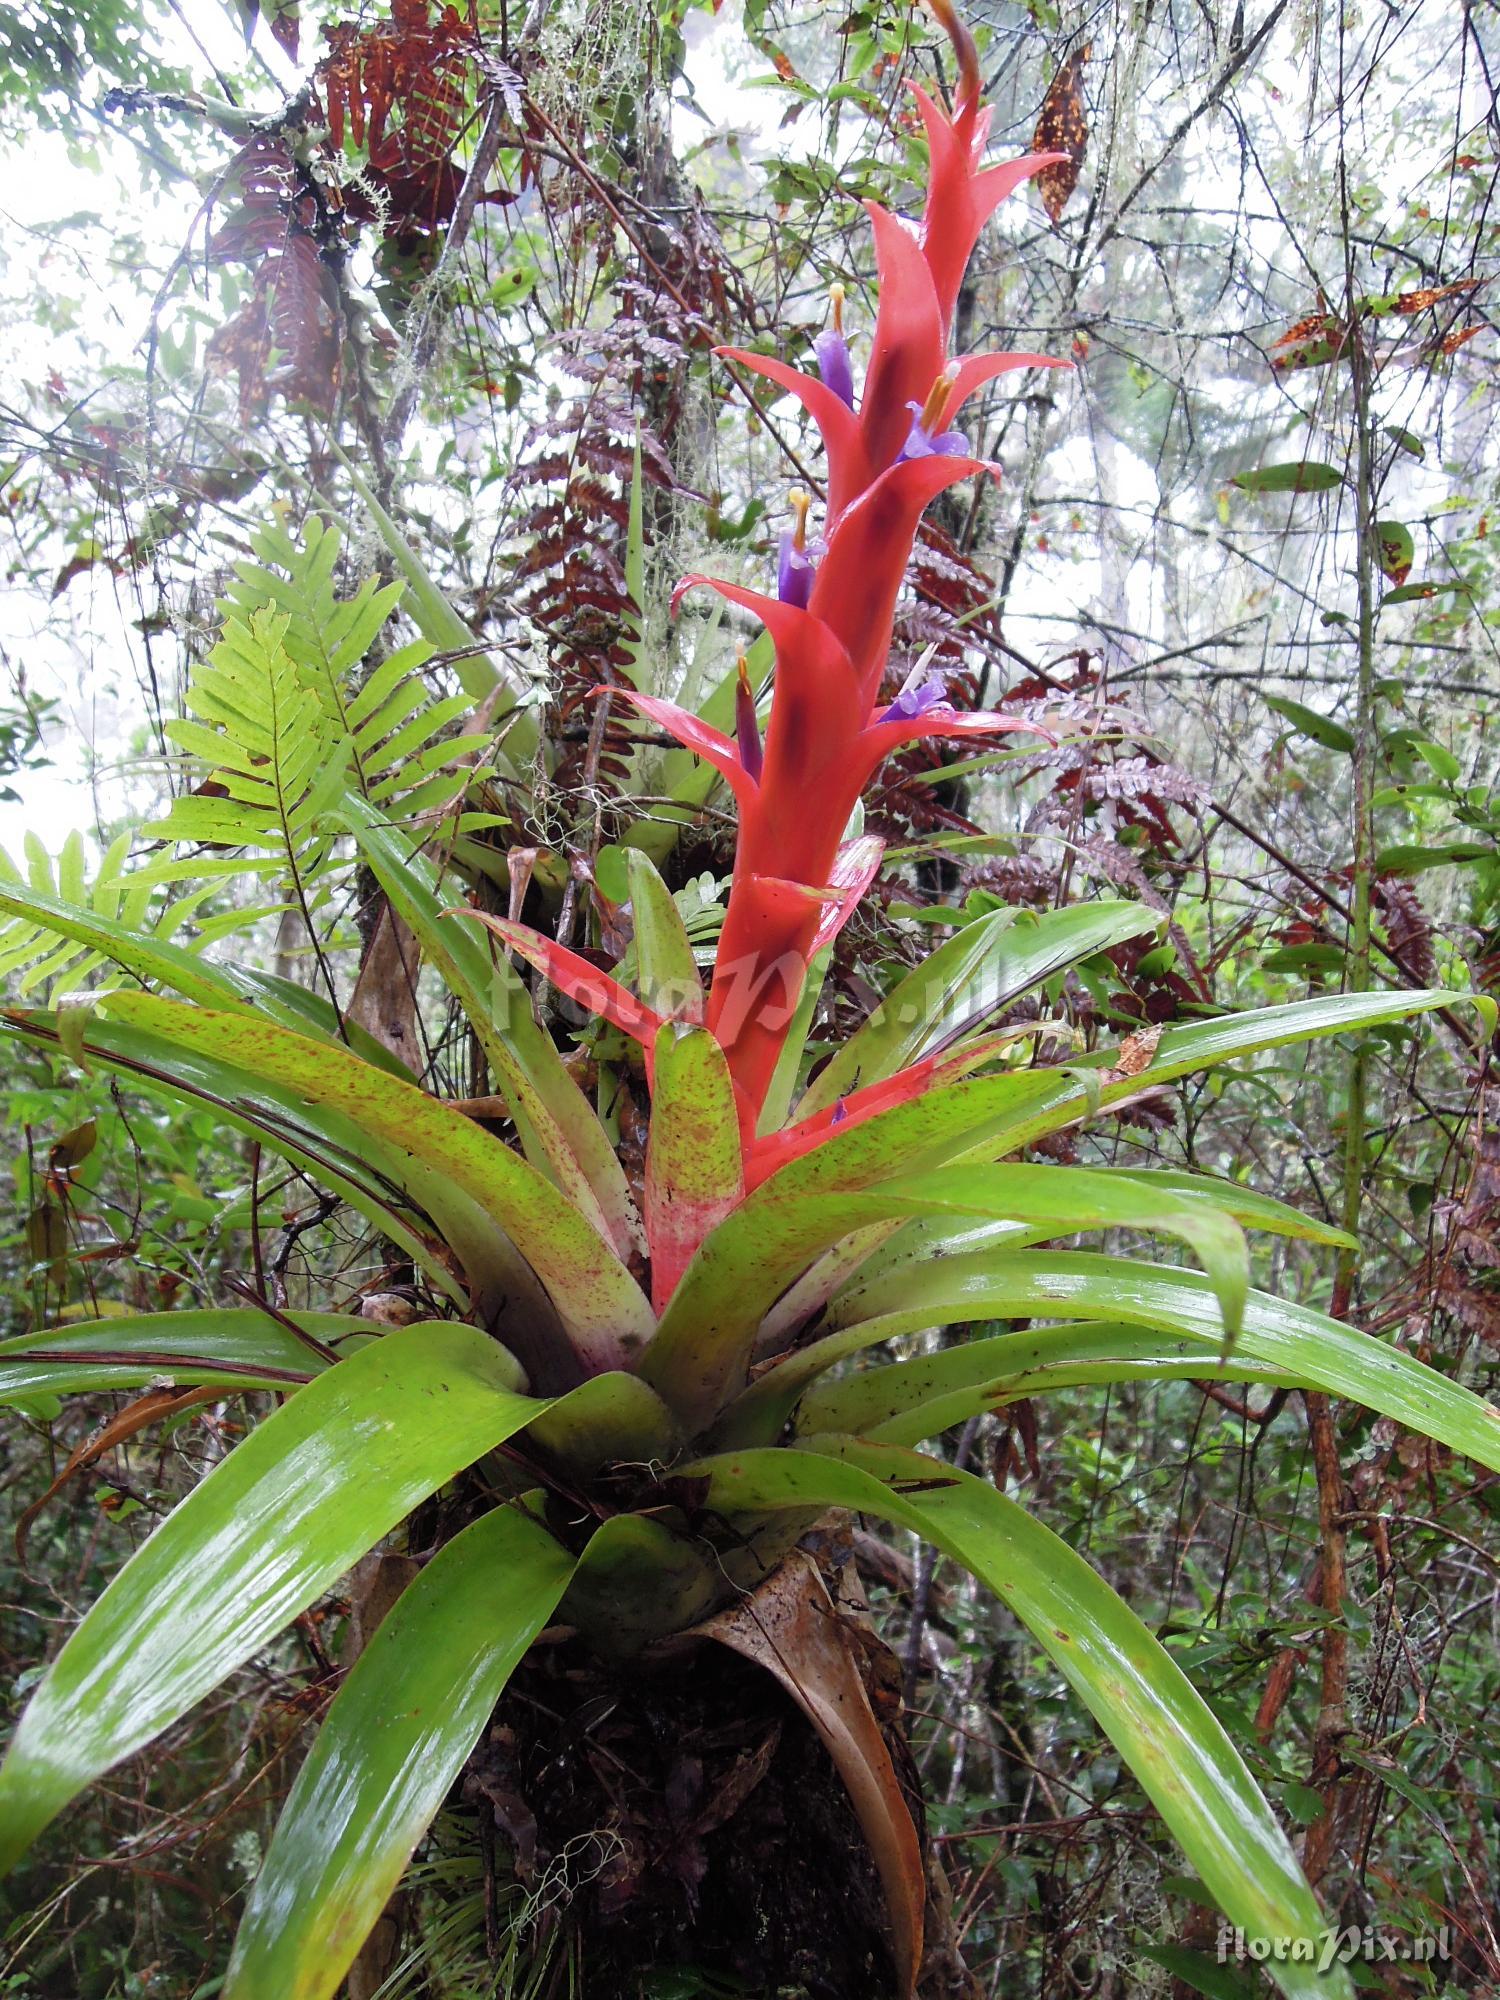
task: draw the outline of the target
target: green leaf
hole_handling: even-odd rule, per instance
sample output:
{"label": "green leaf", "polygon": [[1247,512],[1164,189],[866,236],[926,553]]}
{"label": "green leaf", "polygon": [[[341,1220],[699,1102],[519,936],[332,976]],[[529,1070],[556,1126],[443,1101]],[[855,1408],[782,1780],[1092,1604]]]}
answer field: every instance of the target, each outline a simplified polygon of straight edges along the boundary
{"label": "green leaf", "polygon": [[1262,1989],[1258,1979],[1241,1973],[1227,1964],[1222,1965],[1204,1953],[1180,1946],[1146,1944],[1138,1947],[1142,1956],[1164,1968],[1172,1977],[1209,2000],[1253,2000]]}
{"label": "green leaf", "polygon": [[1282,947],[1265,955],[1261,961],[1262,970],[1271,972],[1326,976],[1341,972],[1348,956],[1342,947],[1331,944],[1310,943]]}
{"label": "green leaf", "polygon": [[1232,483],[1251,493],[1321,492],[1343,484],[1343,476],[1335,467],[1321,462],[1304,460],[1279,464],[1243,471],[1232,476]]}
{"label": "green leaf", "polygon": [[[733,1516],[763,1509],[837,1506],[874,1514],[914,1530],[970,1570],[1015,1613],[1104,1728],[1227,1918],[1255,1937],[1318,1935],[1324,1920],[1282,1831],[1229,1737],[1182,1671],[1136,1616],[1073,1549],[990,1485],[921,1454],[845,1440],[820,1440],[817,1452],[755,1451],[700,1462],[685,1471],[710,1480],[707,1504]],[[1320,1977],[1314,1968],[1282,1963],[1269,1967],[1284,1993],[1298,2000],[1322,2000],[1351,1992],[1341,1971]]]}
{"label": "green leaf", "polygon": [[632,466],[628,500],[626,543],[624,555],[624,577],[631,610],[625,617],[620,645],[628,678],[639,688],[643,685],[641,669],[644,649],[644,626],[646,606],[645,565],[644,484],[640,436],[638,427],[632,455]]}
{"label": "green leaf", "polygon": [[870,1345],[865,1322],[796,1350],[757,1378],[725,1414],[713,1441],[724,1448],[774,1443],[795,1411],[797,1432],[810,1436],[823,1432],[848,1433],[883,1442],[914,1445],[982,1412],[1023,1397],[1089,1384],[1202,1378],[1279,1387],[1293,1382],[1285,1370],[1259,1358],[1259,1348],[1242,1334],[1227,1361],[1189,1337],[1171,1338],[1154,1329],[1088,1321],[1078,1325],[1050,1326],[969,1341],[912,1360],[868,1367],[805,1392],[840,1361]]}
{"label": "green leaf", "polygon": [[839,1049],[805,1093],[797,1109],[798,1120],[827,1107],[860,1086],[889,1077],[927,1052],[984,1023],[1014,1000],[1079,961],[1156,928],[1158,917],[1138,906],[1115,901],[1079,906],[1046,914],[1034,922],[1016,921],[1014,911],[1000,910],[965,927],[939,947],[894,987],[866,1022]]}
{"label": "green leaf", "polygon": [[59,1810],[91,1781],[151,1740],[296,1617],[416,1505],[547,1407],[514,1391],[515,1367],[507,1353],[472,1326],[442,1322],[399,1329],[317,1378],[257,1428],[165,1520],[120,1571],[72,1634],[24,1713],[0,1774],[0,1871],[9,1869]]}
{"label": "green leaf", "polygon": [[[984,1410],[1002,1407],[1009,1402],[1076,1386],[1191,1379],[1269,1387],[1307,1386],[1277,1357],[1266,1359],[1261,1341],[1242,1332],[1226,1361],[1193,1338],[1171,1337],[1153,1328],[1087,1322],[1038,1328],[965,1343],[912,1361],[871,1368],[813,1390],[796,1410],[799,1434],[852,1433],[879,1442],[913,1446]],[[735,1413],[734,1442],[772,1442],[778,1433],[760,1420],[753,1434],[748,1425],[750,1398],[774,1387],[779,1368],[754,1385]],[[795,1401],[795,1389],[778,1406],[762,1396],[763,1416],[783,1415]]]}
{"label": "green leaf", "polygon": [[27,880],[0,849],[0,973],[17,972],[20,995],[50,981],[55,999],[77,988],[99,963],[115,964],[139,980],[167,986],[187,999],[231,1007],[237,995],[232,974],[201,959],[196,949],[173,943],[171,934],[217,886],[211,883],[161,908],[151,908],[164,883],[150,870],[121,874],[129,836],[111,845],[91,885],[71,875],[64,893],[62,855],[56,867],[39,842],[27,842],[33,880]]}
{"label": "green leaf", "polygon": [[1429,767],[1439,779],[1446,781],[1457,781],[1461,774],[1461,766],[1458,758],[1444,746],[1426,739],[1415,739],[1410,747]]}
{"label": "green leaf", "polygon": [[341,1043],[366,1060],[409,1082],[415,1081],[409,1067],[359,1024],[339,1014],[327,996],[257,966],[228,966],[217,968],[228,973],[240,1001],[292,1030],[331,1043]]}
{"label": "green leaf", "polygon": [[642,1370],[691,1429],[700,1428],[741,1386],[759,1318],[811,1255],[866,1224],[896,1216],[958,1214],[1003,1218],[1027,1225],[1022,1241],[1093,1229],[1121,1227],[1179,1235],[1203,1255],[1222,1307],[1224,1336],[1231,1339],[1239,1321],[1248,1277],[1248,1259],[1243,1235],[1229,1214],[1161,1189],[1133,1186],[1128,1177],[1081,1169],[1027,1164],[942,1169],[836,1194],[799,1193],[785,1200],[757,1203],[749,1232],[735,1229],[735,1258],[718,1269],[717,1282],[695,1287],[700,1303],[710,1299],[718,1310],[696,1321],[696,1338],[676,1339],[663,1356],[653,1343]]}
{"label": "green leaf", "polygon": [[1306,1213],[1260,1191],[1214,1176],[1178,1170],[1140,1167],[1091,1169],[1130,1183],[1146,1199],[1157,1190],[1185,1199],[1206,1203],[1221,1210],[1246,1227],[1336,1247],[1357,1248],[1357,1239],[1328,1221]]}
{"label": "green leaf", "polygon": [[219,642],[191,674],[186,701],[192,718],[167,723],[169,738],[203,764],[206,783],[172,802],[166,817],[143,831],[180,844],[205,844],[266,850],[290,876],[303,909],[315,907],[319,880],[329,863],[331,839],[320,820],[346,784],[353,747],[341,721],[306,681],[286,645],[289,615],[258,607],[245,618],[227,616]]}
{"label": "green leaf", "polygon": [[[335,444],[334,449],[365,506],[385,548],[407,580],[412,611],[421,632],[435,648],[461,656],[455,660],[455,671],[463,688],[473,700],[484,700],[502,682],[503,676],[488,655],[476,646],[472,633],[448,601],[359,470]],[[535,747],[535,723],[529,742],[522,753],[528,756]],[[510,733],[511,748],[518,749],[515,728]],[[516,727],[530,719],[521,717]]]}
{"label": "green leaf", "polygon": [[1418,1809],[1431,1821],[1440,1821],[1443,1811],[1443,1800],[1415,1782],[1403,1771],[1387,1759],[1371,1755],[1352,1744],[1344,1753],[1351,1762],[1371,1773],[1384,1785]]}
{"label": "green leaf", "polygon": [[[116,1021],[74,1018],[80,1010],[65,1005],[52,1016],[13,1013],[0,1018],[0,1032],[62,1051],[82,1068],[98,1064],[142,1081],[151,1090],[163,1090],[210,1106],[226,1125],[257,1139],[337,1193],[405,1249],[439,1291],[465,1309],[471,1301],[422,1214],[414,1187],[428,1193],[430,1181],[407,1154],[379,1143],[329,1107],[312,1107],[294,1090],[280,1088],[249,1070],[196,1052],[190,1061],[169,1039]],[[477,1258],[496,1233],[457,1191],[439,1184],[429,1195],[451,1237],[466,1239]],[[512,1252],[513,1274],[525,1278],[528,1270]],[[483,1275],[504,1279],[499,1262]]]}
{"label": "green leaf", "polygon": [[[1053,1234],[1120,1228],[1177,1236],[1198,1253],[1221,1305],[1226,1335],[1232,1337],[1240,1322],[1249,1280],[1248,1251],[1243,1233],[1231,1215],[1205,1201],[1182,1197],[1161,1183],[1084,1168],[1027,1163],[935,1169],[919,1177],[882,1182],[877,1195],[882,1203],[893,1199],[917,1214],[956,1212],[1044,1226]],[[877,1219],[860,1212],[854,1220]]]}
{"label": "green leaf", "polygon": [[[435,1206],[449,1189],[471,1204],[512,1242],[545,1286],[577,1352],[596,1368],[617,1366],[649,1336],[653,1320],[645,1298],[617,1255],[554,1185],[493,1136],[449,1106],[338,1048],[315,1043],[268,1023],[140,995],[117,994],[110,998],[109,1017],[148,1028],[184,1052],[228,1060],[269,1082],[295,1091],[310,1103],[342,1114],[382,1146],[397,1149],[423,1169],[419,1197],[445,1228],[456,1226],[456,1214]],[[461,1257],[479,1255],[482,1246],[455,1245]]]}
{"label": "green leaf", "polygon": [[1469,582],[1460,579],[1441,582],[1424,581],[1416,583],[1406,583],[1384,594],[1380,602],[1380,610],[1390,606],[1431,598],[1439,593],[1456,592],[1470,593],[1471,589]]}
{"label": "green leaf", "polygon": [[1059,1080],[1050,1102],[1034,1111],[1024,1109],[1007,1125],[996,1119],[984,1144],[988,1156],[1014,1150],[1154,1084],[1164,1083],[1238,1057],[1332,1034],[1362,1032],[1371,1027],[1462,1002],[1473,1006],[1492,1032],[1495,1009],[1488,996],[1424,989],[1356,994],[1329,994],[1274,1007],[1255,1008],[1164,1032],[1146,1070],[1108,1082],[1089,1079],[1089,1071],[1115,1067],[1118,1051],[1095,1051],[1070,1063],[1068,1072],[1056,1071]]}
{"label": "green leaf", "polygon": [[526,989],[503,953],[492,953],[487,938],[472,925],[445,913],[452,898],[443,896],[437,871],[377,810],[351,797],[337,810],[397,914],[407,923],[465,1013],[510,1108],[528,1158],[545,1169],[623,1257],[642,1247],[640,1223],[620,1162],[595,1112],[567,1069],[549,1035],[536,1023]]}
{"label": "green leaf", "polygon": [[1267,707],[1291,723],[1295,731],[1311,738],[1325,747],[1346,754],[1352,754],[1356,746],[1355,737],[1345,726],[1291,698],[1267,695],[1263,697]]}
{"label": "green leaf", "polygon": [[[380,587],[368,577],[351,597],[339,598],[333,585],[342,543],[337,529],[314,514],[302,525],[300,542],[274,521],[264,522],[249,538],[258,562],[241,562],[221,609],[248,627],[267,608],[284,615],[284,647],[335,735],[350,745],[350,780],[357,794],[412,813],[441,805],[440,793],[457,794],[467,781],[464,773],[447,770],[458,759],[471,759],[488,738],[452,735],[452,725],[467,716],[472,702],[466,694],[433,701],[423,674],[433,650],[423,643],[398,647],[386,655],[356,690],[357,671],[403,596],[400,583]],[[219,738],[190,724],[199,748],[212,759]]]}
{"label": "green leaf", "polygon": [[1376,856],[1376,868],[1378,873],[1407,876],[1450,865],[1485,859],[1493,856],[1496,850],[1492,844],[1472,841],[1453,841],[1422,846],[1398,844],[1382,849]]}
{"label": "green leaf", "polygon": [[788,1122],[793,1098],[829,967],[834,959],[831,945],[815,954],[808,964],[796,1009],[787,1029],[757,1123],[756,1134],[761,1137],[779,1130]]}
{"label": "green leaf", "polygon": [[1383,434],[1393,441],[1403,453],[1419,461],[1425,459],[1426,449],[1424,442],[1415,434],[1408,429],[1391,424],[1382,426]]}
{"label": "green leaf", "polygon": [[[1089,1072],[1114,1065],[1118,1053],[1102,1050],[1063,1071],[1031,1071],[965,1079],[893,1108],[830,1140],[771,1177],[732,1212],[701,1248],[662,1316],[642,1370],[691,1427],[708,1420],[736,1392],[761,1319],[807,1263],[853,1227],[854,1211],[807,1202],[810,1195],[867,1188],[884,1178],[938,1164],[994,1159],[1142,1089],[1234,1057],[1325,1034],[1352,1031],[1447,1004],[1459,997],[1436,989],[1412,993],[1329,996],[1223,1018],[1164,1033],[1147,1071],[1105,1082]],[[872,1234],[860,1255],[884,1241]],[[849,1217],[842,1232],[835,1227],[841,1213]]]}
{"label": "green leaf", "polygon": [[69,1393],[148,1386],[165,1378],[178,1387],[209,1383],[229,1390],[294,1389],[329,1365],[315,1346],[369,1338],[377,1331],[373,1323],[349,1314],[297,1312],[285,1315],[311,1338],[306,1342],[265,1312],[237,1309],[180,1311],[74,1323],[0,1342],[0,1404],[41,1393]]}
{"label": "green leaf", "polygon": [[631,1656],[651,1641],[693,1625],[711,1609],[724,1580],[720,1560],[701,1538],[682,1535],[662,1521],[639,1514],[621,1513],[608,1517],[591,1537],[580,1560],[562,1608],[563,1618],[585,1630],[592,1644],[608,1656]]}
{"label": "green leaf", "polygon": [[682,1440],[671,1411],[640,1377],[615,1371],[588,1378],[536,1418],[530,1429],[530,1438],[581,1483],[591,1480],[608,1466],[622,1461],[671,1463],[681,1450]]}
{"label": "green leaf", "polygon": [[633,920],[636,968],[635,990],[641,1000],[664,1018],[699,1022],[703,1019],[704,991],[693,949],[675,900],[649,857],[643,851],[627,849],[626,864]]}
{"label": "green leaf", "polygon": [[343,1683],[292,1788],[241,1921],[224,1988],[224,2000],[330,2000],[393,1890],[423,1834],[486,1726],[509,1676],[562,1598],[575,1562],[534,1518],[514,1506],[486,1513],[438,1552],[398,1599]]}
{"label": "green leaf", "polygon": [[[844,1354],[929,1325],[972,1319],[1049,1317],[1150,1326],[1203,1343],[1205,1361],[1215,1359],[1221,1336],[1216,1298],[1201,1276],[1188,1270],[1086,1253],[1024,1251],[1005,1257],[956,1255],[850,1291],[831,1306],[822,1366]],[[1500,1411],[1401,1350],[1303,1305],[1251,1290],[1240,1335],[1244,1355],[1313,1387],[1356,1401],[1495,1470],[1500,1470]],[[828,1391],[843,1421],[855,1414],[841,1392],[869,1395],[880,1408],[880,1387],[874,1375],[863,1393],[850,1382]],[[819,1356],[812,1348],[792,1360],[798,1367],[813,1367]]]}

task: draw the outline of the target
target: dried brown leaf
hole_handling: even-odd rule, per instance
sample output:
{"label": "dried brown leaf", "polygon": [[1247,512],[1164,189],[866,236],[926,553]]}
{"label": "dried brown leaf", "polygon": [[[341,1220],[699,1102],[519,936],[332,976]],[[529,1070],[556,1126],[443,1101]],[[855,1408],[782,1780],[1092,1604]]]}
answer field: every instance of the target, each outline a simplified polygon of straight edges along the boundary
{"label": "dried brown leaf", "polygon": [[696,1629],[759,1665],[778,1680],[812,1723],[842,1778],[885,1889],[900,1993],[912,1995],[922,1957],[926,1882],[920,1842],[850,1644],[817,1567],[804,1552],[796,1551],[752,1594]]}
{"label": "dried brown leaf", "polygon": [[1082,91],[1082,71],[1091,56],[1092,43],[1085,43],[1060,66],[1044,98],[1032,141],[1033,152],[1063,152],[1068,158],[1045,169],[1035,179],[1045,209],[1056,226],[1077,184],[1089,133]]}

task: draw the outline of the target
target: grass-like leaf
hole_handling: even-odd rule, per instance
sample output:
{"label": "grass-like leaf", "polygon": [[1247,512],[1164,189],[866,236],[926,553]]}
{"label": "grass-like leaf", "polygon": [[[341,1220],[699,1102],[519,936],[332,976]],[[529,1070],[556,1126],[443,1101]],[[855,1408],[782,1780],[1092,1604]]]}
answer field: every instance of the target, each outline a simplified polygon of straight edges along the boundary
{"label": "grass-like leaf", "polygon": [[399,1598],[344,1681],[292,1788],[240,1925],[224,1988],[225,2000],[327,2000],[335,1991],[485,1726],[511,1672],[557,1606],[574,1568],[574,1559],[525,1511],[510,1505],[484,1515],[440,1550]]}
{"label": "grass-like leaf", "polygon": [[0,1869],[11,1868],[47,1823],[77,1792],[176,1720],[315,1599],[420,1501],[532,1419],[545,1405],[515,1392],[516,1368],[504,1351],[473,1327],[445,1323],[401,1328],[320,1376],[259,1427],[182,1502],[130,1559],[74,1631],[26,1709],[0,1773]]}

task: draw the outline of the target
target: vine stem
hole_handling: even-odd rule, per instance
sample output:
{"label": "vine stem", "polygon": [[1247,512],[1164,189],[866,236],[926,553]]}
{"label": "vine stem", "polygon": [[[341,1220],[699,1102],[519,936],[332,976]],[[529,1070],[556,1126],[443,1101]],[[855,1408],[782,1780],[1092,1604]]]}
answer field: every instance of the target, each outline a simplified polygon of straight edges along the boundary
{"label": "vine stem", "polygon": [[[1371,435],[1371,361],[1361,326],[1344,161],[1340,158],[1340,188],[1344,230],[1345,298],[1355,431],[1355,558],[1358,616],[1358,657],[1354,726],[1352,895],[1345,966],[1347,990],[1365,992],[1372,986],[1371,917],[1374,858],[1373,794],[1376,735],[1375,700],[1375,596],[1373,518],[1374,458]],[[1318,1494],[1323,1609],[1328,1616],[1322,1639],[1320,1705],[1313,1746],[1312,1786],[1322,1794],[1323,1810],[1306,1835],[1303,1860],[1308,1879],[1316,1886],[1332,1858],[1339,1822],[1341,1745],[1348,1728],[1348,1637],[1343,1608],[1348,1583],[1344,1487],[1332,1404],[1326,1394],[1310,1392],[1304,1397]],[[1358,1236],[1367,1163],[1366,1130],[1370,1044],[1360,1035],[1350,1050],[1346,1085],[1342,1225],[1352,1238]],[[1339,1251],[1330,1313],[1347,1321],[1355,1298],[1360,1252],[1353,1246]]]}

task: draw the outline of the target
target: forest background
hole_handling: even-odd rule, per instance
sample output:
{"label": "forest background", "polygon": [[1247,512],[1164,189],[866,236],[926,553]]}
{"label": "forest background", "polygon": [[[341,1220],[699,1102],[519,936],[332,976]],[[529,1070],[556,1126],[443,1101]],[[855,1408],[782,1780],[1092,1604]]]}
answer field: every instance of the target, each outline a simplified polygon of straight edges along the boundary
{"label": "forest background", "polygon": [[[859,197],[903,203],[918,152],[904,83],[943,75],[940,36],[907,6],[544,0],[480,8],[46,0],[0,10],[3,139],[0,820],[14,865],[76,893],[193,782],[166,733],[256,528],[337,522],[341,587],[415,556],[556,751],[545,785],[499,836],[587,925],[619,902],[621,798],[640,787],[640,732],[589,695],[639,636],[669,683],[734,636],[666,599],[685,569],[761,575],[816,452],[795,410],[711,356],[726,340],[801,360],[841,284],[857,352],[870,290]],[[892,761],[868,810],[895,863],[841,946],[830,1006],[854,1014],[933,935],[995,909],[1127,894],[1170,919],[1164,936],[1050,998],[1079,1040],[1348,985],[1491,986],[1500,975],[1495,364],[1496,9],[1491,4],[991,4],[974,8],[1000,153],[1059,138],[1077,163],[1000,213],[961,297],[959,347],[1028,347],[1076,365],[995,385],[972,428],[1006,477],[934,510],[897,633],[907,661],[935,645],[962,698],[1073,718],[1065,746],[963,759],[930,744]],[[987,1419],[951,1442],[1081,1547],[1172,1644],[1306,1842],[1307,1866],[1336,1921],[1452,1938],[1456,1990],[1497,1990],[1495,1482],[1364,1412],[1177,1383]],[[997,1994],[1256,1992],[1252,1967],[1214,1968],[1212,1918],[1183,1901],[1170,1850],[1115,1755],[1003,1610],[895,1537],[863,1550],[906,1680],[970,1961]],[[1364,1251],[1356,1266],[1275,1239],[1257,1275],[1493,1393],[1500,1328],[1494,1273],[1500,1178],[1485,1047],[1461,1017],[1311,1048],[1130,1107],[1128,1140],[1338,1219],[1356,1186]],[[295,1181],[261,1214],[246,1152],[204,1113],[172,1112],[36,1057],[5,1076],[4,1331],[117,1309],[224,1301],[263,1258],[288,1299],[374,1290],[368,1240]],[[0,1948],[3,1993],[207,1997],[339,1625],[335,1602],[53,1831]],[[0,1701],[17,1708],[41,1648],[234,1433],[230,1404],[87,1457],[0,1569]],[[242,959],[370,994],[384,974],[357,897],[266,918],[264,880],[226,872],[194,919]],[[99,1398],[6,1429],[0,1487],[18,1515],[116,1405]],[[722,813],[707,809],[679,850],[696,935],[712,937],[728,873]],[[483,1938],[429,1939],[415,1972],[463,1993]],[[1363,1976],[1387,1993],[1431,1991],[1438,1973],[1381,1967]],[[464,647],[447,646],[433,684],[462,690]],[[462,1063],[456,1039],[421,1050],[434,1075]],[[631,498],[644,512],[645,568],[630,560]],[[1329,1702],[1352,1729],[1328,1761]]]}

